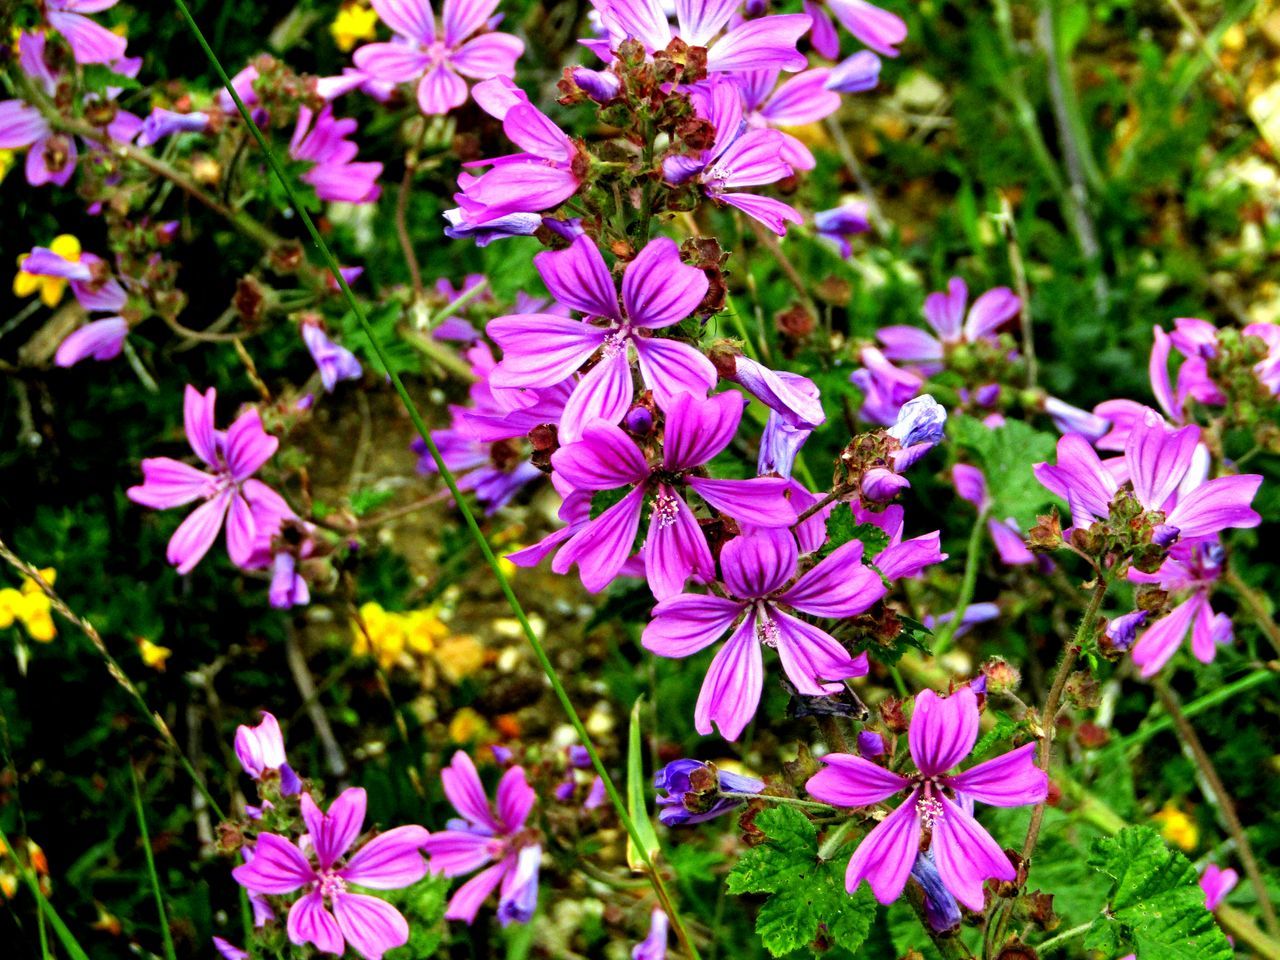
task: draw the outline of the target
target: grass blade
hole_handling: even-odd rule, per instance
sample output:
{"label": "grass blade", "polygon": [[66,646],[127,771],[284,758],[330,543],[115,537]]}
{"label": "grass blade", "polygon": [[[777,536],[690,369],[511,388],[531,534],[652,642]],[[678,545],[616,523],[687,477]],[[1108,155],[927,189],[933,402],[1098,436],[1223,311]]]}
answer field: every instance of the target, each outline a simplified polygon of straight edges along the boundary
{"label": "grass blade", "polygon": [[164,903],[164,899],[155,864],[153,851],[142,802],[141,793],[136,771],[133,766],[129,764],[135,812],[144,852],[147,871],[156,906],[166,960],[176,960],[176,953]]}
{"label": "grass blade", "polygon": [[27,864],[23,863],[1,828],[0,830],[0,843],[9,851],[24,881],[36,899],[38,910],[46,917],[58,940],[73,960],[90,960],[88,955],[64,921],[45,897],[40,888],[38,879]]}
{"label": "grass blade", "polygon": [[[646,782],[643,772],[643,757],[641,727],[641,710],[644,699],[642,695],[634,703],[631,714],[628,748],[626,789],[629,814],[636,825],[637,839],[628,838],[627,849],[627,861],[633,870],[640,870],[658,854],[660,849],[659,841],[648,811],[645,794]],[[636,841],[641,845],[637,850]]]}

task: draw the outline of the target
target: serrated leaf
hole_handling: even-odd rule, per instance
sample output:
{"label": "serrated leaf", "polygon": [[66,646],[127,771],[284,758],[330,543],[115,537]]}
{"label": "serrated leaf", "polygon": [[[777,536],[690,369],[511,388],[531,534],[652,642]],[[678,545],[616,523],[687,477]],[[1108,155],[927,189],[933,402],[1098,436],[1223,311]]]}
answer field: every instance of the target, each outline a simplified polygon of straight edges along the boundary
{"label": "serrated leaf", "polygon": [[1034,429],[1022,421],[1010,420],[1000,427],[990,428],[977,419],[961,414],[955,414],[948,418],[947,431],[953,442],[967,451],[984,472],[993,505],[991,515],[998,519],[1013,518],[1024,532],[1034,524],[1036,516],[1054,502],[1052,494],[1036,480],[1033,471],[1033,463],[1054,460],[1057,439],[1054,435]]}
{"label": "serrated leaf", "polygon": [[864,883],[852,897],[844,890],[844,876],[848,855],[829,861],[819,860],[817,829],[805,816],[792,807],[780,806],[763,810],[754,821],[769,839],[745,852],[726,879],[729,893],[771,893],[757,915],[756,930],[769,953],[780,957],[813,943],[821,934],[823,938],[854,953],[865,942],[876,913],[875,900]]}
{"label": "serrated leaf", "polygon": [[864,546],[863,559],[868,561],[886,548],[889,542],[888,537],[880,527],[870,523],[856,523],[851,509],[836,509],[828,519],[827,526],[828,540],[819,554],[824,557],[837,548],[855,539],[861,541]]}
{"label": "serrated leaf", "polygon": [[631,714],[627,761],[627,777],[626,786],[628,813],[634,824],[640,841],[644,849],[644,856],[637,850],[633,841],[628,837],[626,853],[628,864],[632,870],[638,872],[643,869],[646,858],[650,860],[660,851],[659,841],[646,804],[646,781],[644,777],[640,714],[644,697],[638,697],[633,705]]}
{"label": "serrated leaf", "polygon": [[1096,839],[1090,848],[1089,865],[1113,880],[1106,912],[1094,922],[1086,942],[1088,946],[1105,949],[1134,949],[1141,957],[1158,957],[1162,960],[1231,960],[1233,949],[1206,906],[1195,868],[1183,855],[1167,846],[1155,831],[1147,827],[1129,827],[1112,838]]}
{"label": "serrated leaf", "polygon": [[970,755],[974,759],[983,759],[991,752],[998,743],[1010,739],[1018,728],[1017,722],[1003,712],[995,711],[996,725],[979,739]]}

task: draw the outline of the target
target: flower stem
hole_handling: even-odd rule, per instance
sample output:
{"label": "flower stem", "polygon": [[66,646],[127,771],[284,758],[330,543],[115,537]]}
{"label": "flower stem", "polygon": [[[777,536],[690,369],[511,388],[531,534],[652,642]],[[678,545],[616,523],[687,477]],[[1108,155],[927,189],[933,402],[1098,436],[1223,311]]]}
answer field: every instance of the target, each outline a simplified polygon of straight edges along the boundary
{"label": "flower stem", "polygon": [[29,866],[20,859],[17,852],[2,829],[0,829],[0,849],[10,851],[17,870],[35,898],[39,915],[47,918],[57,938],[72,960],[89,960],[88,955],[81,946],[69,928],[41,891],[38,879]]}
{"label": "flower stem", "polygon": [[1263,596],[1253,587],[1244,581],[1233,567],[1228,567],[1223,578],[1226,585],[1241,601],[1253,617],[1255,624],[1266,638],[1277,655],[1280,656],[1280,629],[1275,622]]}
{"label": "flower stem", "polygon": [[136,769],[129,763],[129,767],[135,812],[144,854],[147,871],[157,911],[164,952],[165,960],[176,960],[176,951],[164,903],[164,898],[154,860],[154,855],[142,802],[141,792]]}
{"label": "flower stem", "polygon": [[1093,924],[1089,923],[1083,924],[1060,933],[1041,943],[1036,945],[1036,952],[1043,957],[1049,950],[1054,949],[1069,941],[1086,933]]}
{"label": "flower stem", "polygon": [[1177,698],[1164,679],[1157,678],[1153,684],[1157,695],[1173,723],[1179,738],[1191,754],[1194,762],[1213,795],[1206,798],[1218,808],[1228,832],[1235,842],[1237,853],[1253,888],[1266,929],[1274,937],[1280,935],[1280,925],[1255,855],[1229,793],[1222,782],[1211,759],[1190,722],[1184,714]]}
{"label": "flower stem", "polygon": [[944,624],[935,637],[933,657],[940,657],[949,647],[961,623],[963,615],[973,600],[981,557],[982,538],[986,520],[986,510],[979,510],[969,537],[960,592],[951,619]]}
{"label": "flower stem", "polygon": [[196,22],[184,0],[173,1],[265,154],[268,163],[320,253],[388,376],[449,490],[470,534],[480,549],[562,707],[586,750],[624,829],[635,845],[655,893],[669,917],[682,948],[694,960],[700,956],[653,860],[648,852],[624,801],[602,761],[592,739],[530,622],[509,581],[422,417],[369,322],[363,309],[340,271],[338,262],[303,205],[298,202],[293,186]]}
{"label": "flower stem", "polygon": [[[1181,708],[1183,716],[1188,719],[1257,686],[1280,680],[1280,674],[1268,668],[1261,668],[1245,676],[1187,704]],[[1174,727],[1174,722],[1170,717],[1166,716],[1141,726],[1132,733],[1117,740],[1117,744],[1126,751],[1133,751],[1151,737]]]}
{"label": "flower stem", "polygon": [[776,795],[726,791],[720,790],[717,794],[727,797],[740,798],[746,800],[756,800],[830,812],[836,809],[829,804]]}

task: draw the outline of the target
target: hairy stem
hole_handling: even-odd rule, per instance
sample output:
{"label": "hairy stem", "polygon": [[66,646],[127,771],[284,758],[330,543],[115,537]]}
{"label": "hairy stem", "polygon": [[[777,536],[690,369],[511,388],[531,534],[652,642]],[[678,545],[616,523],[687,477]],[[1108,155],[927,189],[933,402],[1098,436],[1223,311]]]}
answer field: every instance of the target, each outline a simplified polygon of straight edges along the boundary
{"label": "hairy stem", "polygon": [[1165,680],[1157,678],[1153,685],[1157,695],[1173,723],[1179,738],[1191,753],[1194,763],[1214,795],[1206,798],[1217,807],[1228,832],[1234,841],[1237,853],[1256,896],[1266,930],[1274,937],[1280,934],[1280,925],[1255,855],[1229,793],[1222,782],[1211,759],[1190,722],[1183,713],[1177,698]]}
{"label": "hairy stem", "polygon": [[655,893],[668,915],[682,948],[693,960],[698,960],[699,954],[652,858],[649,854],[623,799],[602,761],[589,733],[490,545],[423,419],[367,318],[363,309],[340,271],[338,262],[303,205],[298,201],[293,186],[233,85],[229,76],[196,23],[184,0],[174,0],[175,4],[264,153],[271,168],[320,253],[383,367],[448,488],[472,538],[480,549],[562,707],[588,753],[594,769],[600,777],[620,822],[639,853]]}
{"label": "hairy stem", "polygon": [[1224,577],[1224,582],[1232,592],[1236,594],[1252,616],[1255,624],[1266,638],[1277,655],[1280,656],[1280,630],[1267,607],[1266,599],[1253,587],[1245,582],[1233,567],[1228,567]]}
{"label": "hairy stem", "polygon": [[951,618],[940,628],[936,635],[933,652],[933,657],[940,657],[948,648],[961,624],[962,617],[973,600],[981,557],[981,550],[987,515],[985,510],[980,510],[975,520],[969,537],[961,586]]}

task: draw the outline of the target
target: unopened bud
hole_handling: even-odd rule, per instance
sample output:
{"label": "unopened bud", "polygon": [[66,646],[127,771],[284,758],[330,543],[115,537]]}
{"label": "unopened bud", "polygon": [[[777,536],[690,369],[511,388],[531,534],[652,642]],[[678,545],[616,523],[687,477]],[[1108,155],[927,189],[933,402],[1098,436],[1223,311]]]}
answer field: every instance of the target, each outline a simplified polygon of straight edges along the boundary
{"label": "unopened bud", "polygon": [[981,668],[982,673],[986,680],[986,692],[991,695],[996,695],[1016,692],[1021,683],[1020,673],[1017,668],[1001,657],[993,657],[984,663]]}

